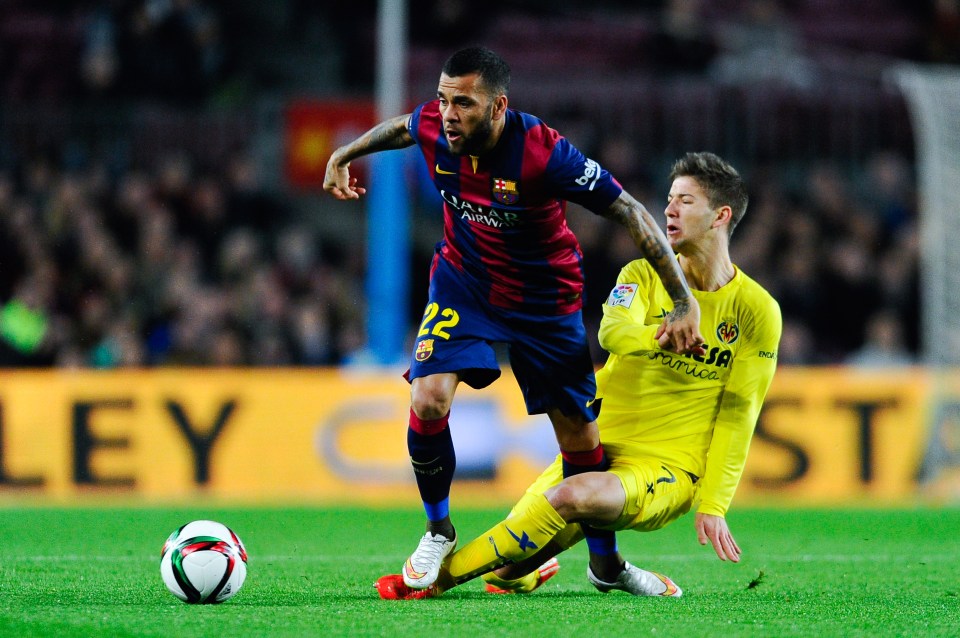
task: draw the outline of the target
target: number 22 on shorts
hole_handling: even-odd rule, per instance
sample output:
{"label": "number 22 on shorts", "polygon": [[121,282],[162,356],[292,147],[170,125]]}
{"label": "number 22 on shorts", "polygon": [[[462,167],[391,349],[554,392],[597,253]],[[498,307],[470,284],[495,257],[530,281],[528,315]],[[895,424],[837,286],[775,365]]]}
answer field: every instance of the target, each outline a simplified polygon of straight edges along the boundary
{"label": "number 22 on shorts", "polygon": [[[459,322],[459,315],[457,311],[451,308],[445,308],[441,311],[437,303],[431,302],[426,306],[418,334],[418,338],[431,334],[439,338],[446,339],[450,339],[450,334],[445,329],[455,327]],[[434,322],[438,315],[445,318]]]}

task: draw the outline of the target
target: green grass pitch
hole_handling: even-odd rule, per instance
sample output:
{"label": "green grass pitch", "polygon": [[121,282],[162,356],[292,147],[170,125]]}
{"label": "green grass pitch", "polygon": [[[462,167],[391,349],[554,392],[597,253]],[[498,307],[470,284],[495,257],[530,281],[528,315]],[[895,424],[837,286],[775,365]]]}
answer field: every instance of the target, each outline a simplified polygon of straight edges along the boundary
{"label": "green grass pitch", "polygon": [[[960,509],[735,510],[729,522],[745,554],[740,564],[721,563],[710,549],[697,545],[691,515],[653,534],[620,533],[620,548],[630,561],[668,574],[686,591],[681,599],[637,599],[619,592],[600,594],[585,580],[586,550],[582,544],[561,556],[561,573],[530,596],[494,596],[483,593],[480,581],[469,583],[433,601],[380,601],[371,583],[381,574],[397,571],[423,529],[419,509],[235,507],[185,508],[135,507],[26,508],[9,506],[0,510],[0,636],[69,638],[75,636],[220,636],[231,637],[282,636],[605,636],[765,636],[960,636]],[[198,518],[212,518],[230,526],[242,537],[250,554],[248,579],[239,594],[220,606],[189,606],[167,593],[159,575],[159,550],[167,535],[180,524]],[[503,514],[500,510],[466,510],[461,506],[454,519],[464,541],[485,530]]]}

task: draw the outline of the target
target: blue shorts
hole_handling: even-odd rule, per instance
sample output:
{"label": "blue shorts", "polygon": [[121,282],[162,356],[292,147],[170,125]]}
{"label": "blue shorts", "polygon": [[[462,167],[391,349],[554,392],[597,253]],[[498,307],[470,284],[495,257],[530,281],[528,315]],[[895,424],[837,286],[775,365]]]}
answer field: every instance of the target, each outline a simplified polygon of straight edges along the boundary
{"label": "blue shorts", "polygon": [[501,375],[493,343],[507,344],[510,364],[521,389],[529,414],[539,414],[556,407],[565,415],[581,414],[589,421],[596,420],[600,401],[594,402],[596,387],[593,365],[581,311],[559,316],[537,315],[495,307],[467,286],[457,271],[436,254],[430,282],[429,298],[417,336],[409,370],[404,375],[408,380],[440,373],[457,372],[463,381],[474,388],[485,388]]}

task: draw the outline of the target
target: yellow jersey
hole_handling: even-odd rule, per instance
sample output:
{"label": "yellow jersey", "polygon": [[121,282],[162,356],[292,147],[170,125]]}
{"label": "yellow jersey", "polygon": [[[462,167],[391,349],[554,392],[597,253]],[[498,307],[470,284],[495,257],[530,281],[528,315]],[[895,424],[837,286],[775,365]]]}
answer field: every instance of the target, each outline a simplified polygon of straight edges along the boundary
{"label": "yellow jersey", "polygon": [[600,345],[610,353],[605,366],[597,373],[598,397],[603,402],[598,421],[602,444],[610,452],[654,457],[699,477],[699,512],[721,516],[726,515],[742,473],[756,421],[775,372],[782,323],[779,305],[767,291],[737,268],[732,280],[715,292],[692,291],[701,308],[700,328],[708,351],[705,356],[678,355],[659,348],[654,336],[661,322],[674,305],[648,261],[641,259],[627,264],[620,272],[617,283],[604,304],[599,337]]}

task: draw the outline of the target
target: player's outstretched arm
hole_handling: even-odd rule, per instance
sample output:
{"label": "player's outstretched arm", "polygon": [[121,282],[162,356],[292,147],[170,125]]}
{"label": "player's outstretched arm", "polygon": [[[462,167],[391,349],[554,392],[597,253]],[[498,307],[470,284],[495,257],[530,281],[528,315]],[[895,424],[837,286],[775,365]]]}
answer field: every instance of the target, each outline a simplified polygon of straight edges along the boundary
{"label": "player's outstretched arm", "polygon": [[656,335],[661,347],[680,353],[703,354],[703,339],[699,329],[700,311],[698,303],[690,291],[688,284],[664,234],[646,208],[624,190],[605,212],[604,216],[626,227],[641,252],[657,273],[674,304],[674,308],[665,318]]}
{"label": "player's outstretched arm", "polygon": [[710,542],[720,560],[729,560],[733,562],[739,562],[741,554],[740,549],[731,533],[724,517],[702,513],[695,513],[695,524],[698,540],[702,546]]}
{"label": "player's outstretched arm", "polygon": [[414,141],[407,127],[410,115],[406,114],[381,122],[353,141],[335,150],[327,163],[323,188],[339,200],[357,199],[366,192],[365,188],[357,186],[357,179],[350,177],[349,166],[351,161],[365,155],[385,150],[401,149],[412,145]]}

